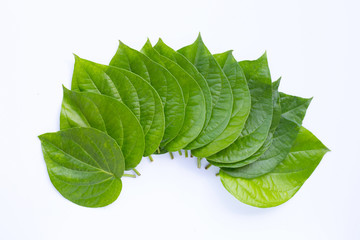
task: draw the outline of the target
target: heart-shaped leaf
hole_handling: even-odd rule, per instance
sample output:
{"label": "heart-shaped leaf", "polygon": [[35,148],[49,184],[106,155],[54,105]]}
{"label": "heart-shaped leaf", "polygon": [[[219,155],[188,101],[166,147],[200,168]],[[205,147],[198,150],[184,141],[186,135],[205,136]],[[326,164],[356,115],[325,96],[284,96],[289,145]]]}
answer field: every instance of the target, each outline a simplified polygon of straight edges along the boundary
{"label": "heart-shaped leaf", "polygon": [[79,205],[89,207],[103,207],[115,201],[121,192],[122,186],[121,178],[124,172],[125,162],[121,150],[115,140],[106,134],[98,130],[90,128],[73,128],[53,133],[47,133],[39,136],[42,144],[43,153],[50,179],[57,190],[67,199]]}

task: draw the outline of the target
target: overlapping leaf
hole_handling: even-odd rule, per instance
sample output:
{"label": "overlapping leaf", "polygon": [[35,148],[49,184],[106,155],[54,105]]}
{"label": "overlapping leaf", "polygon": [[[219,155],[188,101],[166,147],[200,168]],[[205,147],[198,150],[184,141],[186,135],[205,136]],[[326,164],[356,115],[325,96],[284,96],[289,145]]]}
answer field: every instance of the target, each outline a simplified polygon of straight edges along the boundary
{"label": "overlapping leaf", "polygon": [[199,34],[199,36],[194,43],[177,51],[182,54],[193,64],[206,80],[210,89],[212,96],[212,110],[211,117],[207,125],[205,125],[199,136],[191,143],[185,149],[196,149],[210,143],[222,133],[227,126],[231,117],[233,105],[233,96],[230,84],[222,69],[206,47]]}
{"label": "overlapping leaf", "polygon": [[143,132],[139,122],[131,111],[122,103],[110,97],[94,93],[80,93],[68,90],[64,87],[64,93],[60,119],[60,130],[76,127],[90,127],[95,128],[106,133],[113,138],[117,142],[121,149],[125,159],[125,169],[129,170],[137,166],[141,161],[145,145]]}
{"label": "overlapping leaf", "polygon": [[210,89],[207,82],[201,74],[191,62],[185,57],[165,44],[160,38],[159,40],[154,47],[155,50],[160,54],[175,62],[185,71],[197,82],[201,89],[202,90],[206,105],[206,119],[204,125],[205,126],[207,126],[209,121],[210,121],[212,110],[212,98],[211,94]]}
{"label": "overlapping leaf", "polygon": [[307,109],[312,99],[307,99],[284,94],[280,92],[280,99],[282,115],[278,126],[274,134],[272,143],[265,153],[261,157],[251,164],[238,168],[223,168],[223,171],[232,176],[246,178],[255,178],[263,175],[274,169],[277,165],[283,161],[289,152],[297,136]]}
{"label": "overlapping leaf", "polygon": [[240,137],[228,147],[221,151],[206,158],[214,162],[225,163],[232,163],[241,161],[249,157],[257,151],[264,143],[268,135],[272,120],[273,109],[272,102],[272,93],[271,78],[266,55],[266,54],[254,61],[244,61],[239,63],[245,74],[250,92],[251,96],[251,108],[250,113]]}
{"label": "overlapping leaf", "polygon": [[120,42],[118,49],[111,61],[110,65],[128,70],[142,77],[152,85],[161,97],[164,108],[165,120],[165,130],[162,142],[159,146],[163,147],[176,137],[182,128],[185,116],[185,112],[184,97],[180,86],[176,79],[164,68],[143,54],[131,48]]}
{"label": "overlapping leaf", "polygon": [[232,93],[234,102],[232,110],[231,117],[228,124],[222,133],[211,142],[208,144],[192,151],[192,154],[198,157],[206,157],[214,154],[222,150],[227,147],[235,141],[239,136],[245,124],[249,114],[251,107],[251,98],[249,90],[247,84],[245,76],[240,66],[232,54],[232,50],[224,53],[214,55],[215,59],[223,70],[231,86]]}
{"label": "overlapping leaf", "polygon": [[262,208],[267,207],[272,207],[277,206],[287,201],[294,196],[294,195],[311,175],[320,162],[325,153],[329,151],[310,131],[302,127],[290,151],[284,161],[283,161],[275,168],[265,175],[251,179],[236,178],[229,175],[222,171],[220,173],[222,183],[229,192],[240,201],[249,205]]}
{"label": "overlapping leaf", "polygon": [[[114,98],[124,103],[134,114],[138,119],[143,129],[145,140],[145,145],[144,156],[147,156],[153,153],[158,147],[163,137],[165,124],[163,108],[160,97],[153,87],[141,77],[126,70],[99,64],[75,56],[75,63],[72,82],[72,90],[84,92],[91,92],[106,95]],[[94,114],[90,117],[99,117]]]}
{"label": "overlapping leaf", "polygon": [[238,162],[232,163],[224,163],[214,162],[210,160],[208,160],[210,163],[216,166],[224,168],[239,168],[243,166],[247,165],[259,159],[266,151],[271,145],[273,139],[273,135],[280,122],[281,112],[280,98],[278,90],[280,79],[279,79],[272,84],[273,109],[273,114],[272,121],[268,135],[264,143],[254,154],[247,158]]}
{"label": "overlapping leaf", "polygon": [[206,105],[203,93],[200,87],[196,81],[182,68],[175,62],[159,54],[152,46],[149,40],[148,40],[141,50],[148,57],[165,68],[175,77],[179,84],[182,90],[184,96],[185,110],[185,114],[183,126],[177,136],[168,143],[164,148],[168,151],[177,151],[182,149],[185,147],[197,137],[201,131],[204,125],[206,112]]}

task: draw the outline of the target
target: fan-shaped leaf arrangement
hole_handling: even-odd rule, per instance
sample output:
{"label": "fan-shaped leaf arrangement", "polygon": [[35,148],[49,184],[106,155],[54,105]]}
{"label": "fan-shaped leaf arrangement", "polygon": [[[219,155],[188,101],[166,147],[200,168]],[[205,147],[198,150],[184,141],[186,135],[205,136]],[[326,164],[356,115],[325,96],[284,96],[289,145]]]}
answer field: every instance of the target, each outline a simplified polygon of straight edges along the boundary
{"label": "fan-shaped leaf arrangement", "polygon": [[39,136],[50,179],[57,190],[67,199],[79,205],[90,207],[103,207],[115,201],[122,189],[121,176],[134,176],[127,174],[123,170],[133,170],[138,174],[135,168],[140,162],[143,156],[148,156],[152,160],[151,154],[170,153],[184,149],[186,154],[190,149],[192,155],[198,157],[198,166],[202,158],[206,158],[209,163],[220,168],[220,179],[226,189],[241,202],[258,207],[272,207],[284,203],[295,194],[315,169],[328,149],[309,131],[301,125],[311,100],[285,94],[278,91],[280,80],[272,82],[266,54],[253,61],[237,61],[230,51],[212,55],[199,36],[194,43],[175,51],[164,43],[161,39],[153,47],[148,40],[140,51],[135,50],[120,42],[118,50],[108,65],[101,65],[75,56],[75,62],[71,90],[63,88],[63,100],[60,117],[60,131]]}

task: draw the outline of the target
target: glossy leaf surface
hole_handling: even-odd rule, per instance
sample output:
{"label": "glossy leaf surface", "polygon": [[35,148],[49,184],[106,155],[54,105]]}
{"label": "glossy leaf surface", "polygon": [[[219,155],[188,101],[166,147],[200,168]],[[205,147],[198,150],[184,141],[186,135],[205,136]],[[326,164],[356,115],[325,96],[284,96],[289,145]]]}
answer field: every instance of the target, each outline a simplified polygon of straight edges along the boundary
{"label": "glossy leaf surface", "polygon": [[204,126],[206,110],[206,106],[204,96],[202,91],[200,87],[196,81],[183,69],[179,65],[173,61],[159,54],[152,46],[149,39],[140,51],[143,53],[155,62],[159,64],[165,68],[175,77],[179,84],[182,90],[184,98],[185,108],[185,116],[183,125],[180,131],[177,136],[168,143],[165,147],[166,150],[171,151],[177,151],[182,149],[195,139],[199,134]]}
{"label": "glossy leaf surface", "polygon": [[64,93],[60,119],[60,126],[61,130],[76,127],[90,127],[95,128],[106,133],[113,138],[117,142],[121,149],[125,159],[125,169],[128,170],[137,166],[141,161],[145,145],[143,132],[140,124],[134,114],[122,103],[113,98],[95,93],[81,93],[64,89]]}
{"label": "glossy leaf surface", "polygon": [[[160,97],[154,88],[149,83],[139,76],[129,71],[109,66],[98,64],[75,56],[75,63],[72,84],[72,90],[83,92],[91,92],[106,95],[114,98],[125,104],[134,114],[138,119],[142,127],[145,138],[145,145],[144,156],[147,156],[153,153],[158,147],[163,137],[165,126],[165,122],[163,108]],[[96,113],[91,116],[96,118]]]}
{"label": "glossy leaf surface", "polygon": [[258,59],[253,61],[243,61],[239,63],[245,74],[251,96],[251,108],[250,113],[240,136],[238,139],[225,149],[207,158],[212,161],[222,163],[231,163],[238,162],[247,158],[254,154],[264,143],[268,135],[272,120],[273,109],[272,98],[272,87],[271,78],[266,55],[266,53]]}
{"label": "glossy leaf surface", "polygon": [[115,201],[121,192],[122,186],[121,177],[124,171],[125,163],[121,150],[113,138],[98,130],[91,128],[72,128],[53,133],[47,133],[39,136],[42,144],[43,153],[50,179],[57,190],[67,199],[79,205],[89,207],[103,207]]}
{"label": "glossy leaf surface", "polygon": [[212,111],[212,99],[210,89],[205,79],[192,63],[185,57],[181,54],[168,46],[160,39],[159,40],[154,47],[154,48],[158,53],[167,58],[175,62],[185,71],[197,82],[201,89],[203,93],[205,99],[206,107],[206,119],[204,125],[206,127],[211,117]]}
{"label": "glossy leaf surface", "polygon": [[200,148],[193,150],[192,154],[198,157],[206,157],[214,154],[222,150],[227,147],[235,141],[239,136],[245,124],[249,114],[251,107],[251,98],[249,90],[245,76],[240,66],[236,60],[233,56],[231,51],[219,54],[215,54],[214,57],[219,64],[226,76],[230,83],[233,97],[233,106],[230,120],[227,126],[221,134],[210,143]]}
{"label": "glossy leaf surface", "polygon": [[185,113],[184,97],[180,86],[176,79],[164,68],[143,54],[131,48],[120,42],[118,49],[111,61],[110,65],[128,70],[140,76],[150,83],[158,93],[161,98],[164,107],[165,121],[165,130],[162,142],[159,146],[163,147],[178,135],[183,125]]}
{"label": "glossy leaf surface", "polygon": [[228,124],[230,119],[233,105],[233,98],[230,84],[224,73],[219,65],[206,47],[199,34],[199,36],[194,43],[177,51],[182,54],[193,64],[206,80],[210,89],[212,96],[212,110],[211,117],[207,125],[203,129],[199,136],[191,143],[185,149],[195,149],[203,146],[211,142],[219,136],[224,130]]}
{"label": "glossy leaf surface", "polygon": [[282,112],[280,122],[274,133],[272,143],[265,153],[256,161],[250,164],[240,168],[223,168],[223,171],[232,176],[246,178],[255,178],[265,174],[273,170],[277,165],[283,161],[289,152],[297,136],[307,109],[312,99],[307,99],[280,93],[280,100]]}
{"label": "glossy leaf surface", "polygon": [[323,157],[329,150],[309,131],[302,127],[300,130],[295,142],[285,160],[278,165],[277,167],[267,174],[257,178],[251,179],[235,178],[221,171],[220,175],[222,183],[229,192],[240,201],[246,204],[257,207],[264,208],[277,206],[287,201],[294,196],[304,183],[311,175],[320,162]]}
{"label": "glossy leaf surface", "polygon": [[280,122],[281,112],[280,98],[278,90],[280,79],[279,79],[272,84],[273,107],[273,114],[272,123],[267,137],[264,143],[254,154],[247,158],[238,162],[232,163],[222,163],[214,162],[210,160],[208,160],[210,163],[216,166],[224,168],[238,168],[249,164],[259,159],[267,150],[271,145],[273,139],[273,135]]}

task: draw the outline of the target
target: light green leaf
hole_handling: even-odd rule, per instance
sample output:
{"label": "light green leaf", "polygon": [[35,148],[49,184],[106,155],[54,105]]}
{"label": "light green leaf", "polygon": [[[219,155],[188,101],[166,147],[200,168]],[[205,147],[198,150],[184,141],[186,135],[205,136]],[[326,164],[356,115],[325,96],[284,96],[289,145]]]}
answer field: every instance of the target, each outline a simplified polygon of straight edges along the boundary
{"label": "light green leaf", "polygon": [[177,151],[182,149],[185,147],[197,137],[201,131],[204,125],[205,120],[206,108],[204,96],[202,91],[200,87],[196,81],[183,69],[179,65],[173,61],[159,54],[152,46],[149,39],[140,51],[157,63],[161,65],[165,68],[175,77],[179,84],[182,90],[184,96],[185,110],[185,116],[183,125],[180,131],[177,136],[168,143],[165,147],[166,150],[171,151]]}
{"label": "light green leaf", "polygon": [[283,161],[289,152],[297,136],[307,109],[312,99],[307,99],[284,94],[285,93],[280,93],[280,100],[282,113],[279,125],[278,125],[273,136],[273,140],[270,146],[262,156],[254,162],[241,168],[223,168],[223,171],[232,176],[246,178],[255,178],[265,174],[272,170],[282,161]]}
{"label": "light green leaf", "polygon": [[197,69],[205,78],[209,86],[212,96],[212,111],[210,120],[196,139],[185,148],[192,150],[203,146],[211,142],[219,136],[225,129],[229,122],[233,105],[233,98],[230,84],[224,73],[219,65],[204,44],[199,34],[199,36],[194,43],[177,51],[184,55]]}
{"label": "light green leaf", "polygon": [[178,135],[183,125],[185,114],[184,96],[177,80],[164,68],[143,54],[131,48],[120,42],[118,49],[111,61],[110,65],[128,70],[142,77],[152,85],[158,93],[161,98],[164,107],[165,119],[165,130],[162,142],[159,146],[163,147]]}
{"label": "light green leaf", "polygon": [[204,125],[205,126],[207,126],[210,120],[212,112],[212,99],[210,89],[205,79],[202,75],[190,61],[185,57],[165,44],[162,40],[163,39],[159,39],[154,48],[160,54],[177,63],[184,70],[197,82],[201,89],[203,93],[205,99],[206,107],[206,119]]}
{"label": "light green leaf", "polygon": [[121,150],[115,140],[106,134],[98,130],[90,128],[72,128],[53,133],[47,133],[40,136],[44,157],[49,175],[51,181],[57,190],[67,199],[79,205],[89,207],[102,207],[110,204],[118,198],[122,188],[121,176],[123,175],[125,163]]}
{"label": "light green leaf", "polygon": [[[138,119],[142,127],[145,138],[145,146],[144,157],[152,154],[158,147],[163,137],[165,126],[163,107],[160,97],[153,87],[141,77],[129,71],[109,66],[98,64],[75,56],[75,63],[72,84],[72,90],[97,93],[112,97],[124,103],[134,114]],[[88,119],[91,124],[96,124],[91,122],[91,118],[99,118],[99,114],[92,114]],[[95,125],[91,125],[95,128],[102,130]]]}
{"label": "light green leaf", "polygon": [[61,130],[76,127],[91,127],[103,131],[113,138],[117,142],[121,149],[125,159],[125,169],[128,170],[137,166],[141,161],[145,145],[143,132],[140,124],[132,112],[122,103],[113,98],[107,96],[89,92],[90,93],[81,93],[64,89],[64,93],[60,119],[60,126]]}
{"label": "light green leaf", "polygon": [[294,196],[304,183],[311,175],[320,162],[323,157],[329,150],[309,131],[302,127],[300,130],[295,142],[285,160],[278,165],[277,167],[267,174],[257,178],[251,179],[236,178],[229,175],[222,171],[220,173],[222,183],[229,192],[240,201],[246,204],[257,207],[264,208],[277,206],[287,201]]}
{"label": "light green leaf", "polygon": [[230,120],[227,126],[221,134],[210,143],[198,149],[192,150],[192,155],[199,157],[206,157],[214,154],[222,150],[227,147],[235,141],[239,136],[245,124],[249,114],[251,107],[251,98],[249,90],[245,76],[240,66],[232,54],[232,51],[230,51],[220,54],[215,54],[214,57],[221,67],[230,83],[234,101]]}
{"label": "light green leaf", "polygon": [[206,158],[214,162],[225,163],[231,163],[238,162],[247,158],[254,154],[264,143],[268,135],[272,120],[273,109],[272,98],[272,87],[271,78],[266,55],[265,54],[255,61],[243,61],[239,63],[245,74],[250,92],[251,96],[251,110],[243,130],[239,138],[228,147],[226,149]]}

